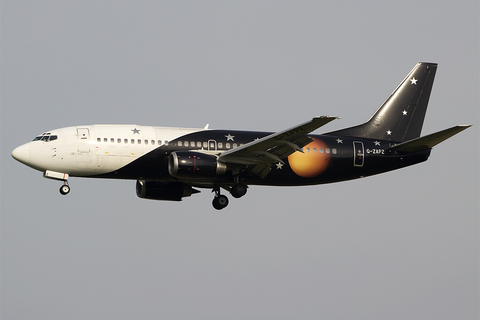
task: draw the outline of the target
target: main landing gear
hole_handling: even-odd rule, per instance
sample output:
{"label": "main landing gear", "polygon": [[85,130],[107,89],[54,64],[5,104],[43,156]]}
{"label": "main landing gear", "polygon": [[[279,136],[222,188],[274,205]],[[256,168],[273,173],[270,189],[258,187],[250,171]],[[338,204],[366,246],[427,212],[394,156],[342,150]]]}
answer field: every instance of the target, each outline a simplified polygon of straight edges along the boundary
{"label": "main landing gear", "polygon": [[227,197],[224,195],[217,194],[219,195],[215,195],[214,200],[213,198],[212,204],[215,209],[220,210],[224,208],[228,205],[229,201]]}
{"label": "main landing gear", "polygon": [[[214,186],[216,187],[212,190],[215,192],[215,196],[212,202],[213,207],[218,210],[220,210],[224,208],[228,205],[229,201],[227,197],[225,195],[221,195],[220,192],[220,187],[218,186]],[[244,184],[238,183],[231,187],[230,191],[231,195],[235,198],[239,198],[245,195],[247,191],[247,186]]]}
{"label": "main landing gear", "polygon": [[231,195],[235,198],[239,198],[245,195],[247,191],[247,185],[241,183],[237,183],[232,187],[230,191]]}

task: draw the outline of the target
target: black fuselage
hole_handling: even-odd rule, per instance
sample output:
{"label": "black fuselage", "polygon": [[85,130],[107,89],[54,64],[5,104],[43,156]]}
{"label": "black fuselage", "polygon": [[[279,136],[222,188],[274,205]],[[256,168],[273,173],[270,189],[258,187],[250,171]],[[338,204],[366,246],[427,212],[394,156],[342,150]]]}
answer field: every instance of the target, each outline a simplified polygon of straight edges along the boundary
{"label": "black fuselage", "polygon": [[[343,181],[364,177],[389,171],[422,162],[427,160],[430,154],[430,149],[419,152],[404,154],[391,150],[390,147],[395,144],[390,141],[360,138],[343,137],[327,135],[309,135],[315,141],[303,148],[303,153],[297,152],[291,155],[285,163],[272,166],[271,172],[262,179],[246,170],[240,171],[240,178],[243,183],[251,185],[261,185],[294,186],[319,184]],[[180,151],[221,152],[227,150],[227,143],[231,143],[228,147],[239,146],[272,134],[268,132],[220,130],[207,130],[189,134],[178,138],[165,145],[161,146],[146,154],[129,164],[113,172],[96,176],[100,178],[133,179],[188,182],[192,185],[210,187],[215,184],[230,184],[234,182],[230,171],[212,178],[198,177],[178,178],[172,177],[169,173],[168,160],[171,153]],[[234,136],[234,141],[227,141],[227,136]],[[307,168],[301,168],[301,164],[306,162]]]}

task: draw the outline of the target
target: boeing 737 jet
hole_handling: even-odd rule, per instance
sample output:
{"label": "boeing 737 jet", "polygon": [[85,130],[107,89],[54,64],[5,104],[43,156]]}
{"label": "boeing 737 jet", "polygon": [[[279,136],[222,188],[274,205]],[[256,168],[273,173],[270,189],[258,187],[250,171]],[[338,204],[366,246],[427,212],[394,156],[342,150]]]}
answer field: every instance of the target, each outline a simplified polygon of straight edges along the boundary
{"label": "boeing 737 jet", "polygon": [[136,180],[136,193],[139,198],[178,201],[199,192],[198,188],[212,189],[215,193],[213,204],[215,209],[224,209],[230,200],[221,192],[222,188],[236,199],[245,196],[249,185],[292,186],[323,184],[365,177],[416,164],[428,160],[432,147],[471,126],[460,125],[421,137],[420,136],[437,67],[436,63],[418,63],[367,122],[351,127],[318,135],[310,133],[338,118],[326,116],[317,117],[288,129],[274,133],[268,132],[225,130],[199,129],[174,128],[133,125],[86,125],[50,130],[13,150],[12,155],[18,161],[43,173],[45,178],[63,181],[60,192],[63,196],[70,192],[69,177],[125,179]]}

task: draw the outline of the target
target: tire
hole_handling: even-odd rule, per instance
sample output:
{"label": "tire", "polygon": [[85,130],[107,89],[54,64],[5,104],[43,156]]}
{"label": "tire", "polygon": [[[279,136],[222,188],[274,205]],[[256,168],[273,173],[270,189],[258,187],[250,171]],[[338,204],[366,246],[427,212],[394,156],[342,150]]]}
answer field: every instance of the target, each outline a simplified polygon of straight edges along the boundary
{"label": "tire", "polygon": [[67,195],[70,191],[70,187],[67,185],[62,185],[60,189],[60,193],[63,195]]}
{"label": "tire", "polygon": [[240,183],[233,186],[230,193],[235,198],[239,198],[243,196],[247,193],[247,186],[244,184],[243,184]]}
{"label": "tire", "polygon": [[219,196],[214,198],[212,202],[213,207],[218,210],[220,210],[224,208],[228,205],[229,201],[227,197],[224,195],[219,195]]}

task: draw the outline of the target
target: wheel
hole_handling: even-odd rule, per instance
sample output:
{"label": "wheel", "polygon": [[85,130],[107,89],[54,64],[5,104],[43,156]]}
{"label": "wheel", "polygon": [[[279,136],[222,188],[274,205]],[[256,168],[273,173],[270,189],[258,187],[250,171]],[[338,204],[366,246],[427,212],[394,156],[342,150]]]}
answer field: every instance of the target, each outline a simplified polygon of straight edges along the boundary
{"label": "wheel", "polygon": [[67,185],[62,185],[60,189],[60,193],[63,195],[67,195],[70,191],[70,187]]}
{"label": "wheel", "polygon": [[239,183],[237,184],[236,184],[232,187],[230,192],[233,197],[235,198],[239,198],[245,195],[247,191],[247,186],[244,184]]}
{"label": "wheel", "polygon": [[218,196],[217,196],[213,199],[212,204],[215,209],[220,210],[224,208],[228,205],[229,201],[227,197],[224,195],[220,195]]}

